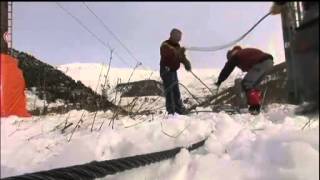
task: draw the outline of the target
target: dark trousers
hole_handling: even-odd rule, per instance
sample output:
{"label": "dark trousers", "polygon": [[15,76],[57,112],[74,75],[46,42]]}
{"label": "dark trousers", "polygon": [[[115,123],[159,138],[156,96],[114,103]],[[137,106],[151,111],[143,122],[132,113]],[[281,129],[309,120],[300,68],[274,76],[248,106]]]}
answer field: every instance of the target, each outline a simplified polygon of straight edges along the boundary
{"label": "dark trousers", "polygon": [[163,66],[161,66],[160,69],[160,75],[163,82],[164,91],[166,100],[166,109],[169,114],[173,114],[176,112],[180,114],[184,108],[182,103],[178,80],[177,73],[176,71],[172,71],[168,70]]}
{"label": "dark trousers", "polygon": [[257,87],[262,80],[263,80],[265,73],[272,69],[273,65],[273,61],[271,58],[253,66],[247,73],[244,78],[242,82],[243,87],[246,91]]}

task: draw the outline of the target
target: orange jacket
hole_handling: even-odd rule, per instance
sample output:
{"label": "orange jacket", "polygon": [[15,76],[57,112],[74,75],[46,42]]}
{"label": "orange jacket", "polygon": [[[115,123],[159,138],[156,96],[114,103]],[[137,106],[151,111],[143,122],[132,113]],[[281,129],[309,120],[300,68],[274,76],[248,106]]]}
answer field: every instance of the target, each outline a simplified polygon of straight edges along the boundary
{"label": "orange jacket", "polygon": [[1,61],[1,82],[0,80],[1,88],[1,117],[7,117],[5,116],[15,115],[23,117],[30,117],[30,115],[26,109],[26,99],[24,91],[25,89],[25,83],[22,71],[18,68],[18,63],[17,59],[13,58],[12,56],[4,54],[1,54],[0,63]]}

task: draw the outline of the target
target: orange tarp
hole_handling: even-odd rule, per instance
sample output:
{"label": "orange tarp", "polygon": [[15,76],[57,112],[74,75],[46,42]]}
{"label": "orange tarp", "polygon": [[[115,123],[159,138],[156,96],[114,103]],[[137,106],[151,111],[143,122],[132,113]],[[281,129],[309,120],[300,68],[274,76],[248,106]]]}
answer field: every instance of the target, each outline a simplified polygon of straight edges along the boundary
{"label": "orange tarp", "polygon": [[25,88],[25,83],[22,71],[18,67],[18,60],[9,55],[1,54],[1,79],[0,83],[1,87],[1,117],[6,117],[12,115],[23,117],[29,117],[31,116],[26,109],[26,97],[24,92]]}

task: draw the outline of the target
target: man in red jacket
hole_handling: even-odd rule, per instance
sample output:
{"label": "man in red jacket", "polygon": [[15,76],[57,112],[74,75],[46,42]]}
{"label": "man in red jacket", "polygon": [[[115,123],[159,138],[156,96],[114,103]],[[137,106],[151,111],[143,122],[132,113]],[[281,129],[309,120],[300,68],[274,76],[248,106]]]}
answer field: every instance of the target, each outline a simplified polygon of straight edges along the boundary
{"label": "man in red jacket", "polygon": [[[243,49],[239,46],[235,46],[232,50],[228,51],[227,56],[228,61],[226,63],[218,78],[218,80],[215,84],[218,86],[227,79],[236,66],[242,70],[242,71],[247,73],[242,81],[242,87],[246,94],[247,99],[243,98],[248,102],[246,102],[249,106],[249,111],[255,114],[260,112],[261,92],[257,88],[258,85],[264,77],[265,73],[273,67],[273,57],[269,54],[261,51],[261,50],[253,48],[245,48]],[[244,96],[240,96],[240,98]]]}
{"label": "man in red jacket", "polygon": [[160,49],[161,60],[160,61],[160,75],[163,82],[165,95],[166,99],[166,109],[169,114],[174,114],[175,112],[179,114],[185,114],[185,108],[182,103],[181,96],[179,88],[179,84],[177,75],[177,71],[180,67],[180,63],[183,63],[187,71],[191,71],[191,66],[190,61],[186,58],[185,53],[185,48],[181,47],[179,43],[181,39],[182,35],[181,31],[177,29],[172,29],[170,33],[170,38],[162,43]]}

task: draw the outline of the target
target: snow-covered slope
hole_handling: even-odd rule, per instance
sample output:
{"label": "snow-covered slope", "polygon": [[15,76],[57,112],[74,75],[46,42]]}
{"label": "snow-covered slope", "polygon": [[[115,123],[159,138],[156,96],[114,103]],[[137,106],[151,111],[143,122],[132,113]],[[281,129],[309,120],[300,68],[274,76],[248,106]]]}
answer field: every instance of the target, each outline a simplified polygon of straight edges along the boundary
{"label": "snow-covered slope", "polygon": [[[107,73],[108,69],[108,66],[104,64],[105,65],[94,63],[72,63],[58,66],[58,69],[64,72],[75,80],[79,80],[80,81],[87,86],[92,88],[93,90],[97,90],[98,93],[101,93],[101,86],[104,82],[104,77]],[[111,66],[108,76],[109,83],[113,88],[117,83],[120,78],[122,83],[128,82],[129,78],[133,71],[133,69],[119,68],[115,68]],[[215,88],[214,83],[217,79],[221,69],[194,69],[193,72],[203,81],[210,87]],[[178,70],[178,77],[180,82],[188,87],[192,87],[196,89],[201,89],[205,88],[192,74],[184,70],[183,67]],[[130,80],[130,82],[148,79],[151,75],[151,79],[161,81],[159,71],[146,70],[139,66],[134,72]],[[235,77],[241,76],[242,74],[239,69],[234,71],[226,82],[222,84],[222,88],[227,87],[232,85]],[[98,78],[101,73],[100,79]]]}
{"label": "snow-covered slope", "polygon": [[[123,68],[117,68],[111,67],[108,74],[108,66],[104,64],[90,63],[74,63],[57,66],[57,68],[75,80],[80,81],[85,85],[100,93],[104,83],[105,83],[105,75],[109,74],[106,83],[111,87],[107,89],[107,99],[117,104],[119,103],[113,100],[120,100],[120,94],[116,92],[115,88],[118,83],[127,83],[130,77],[130,82],[148,79],[156,80],[162,82],[159,71],[155,71],[147,70],[142,67],[137,68],[136,70]],[[193,69],[194,74],[202,80],[206,85],[210,87],[211,92],[195,77],[191,73],[186,71],[182,66],[178,71],[179,82],[188,88],[191,93],[199,99],[202,99],[215,92],[217,87],[213,84],[216,82],[221,69]],[[220,90],[228,87],[233,86],[235,78],[244,76],[240,70],[236,69],[225,82],[221,85]],[[189,93],[184,87],[180,87],[183,100],[188,99],[190,100],[188,106],[196,103]],[[148,98],[159,101],[154,107],[153,109],[163,109],[164,98],[160,97],[146,97]],[[122,98],[119,105],[125,106],[132,101],[133,98]],[[137,105],[133,108],[135,109],[139,108],[141,104],[145,102],[145,97],[140,97]]]}

